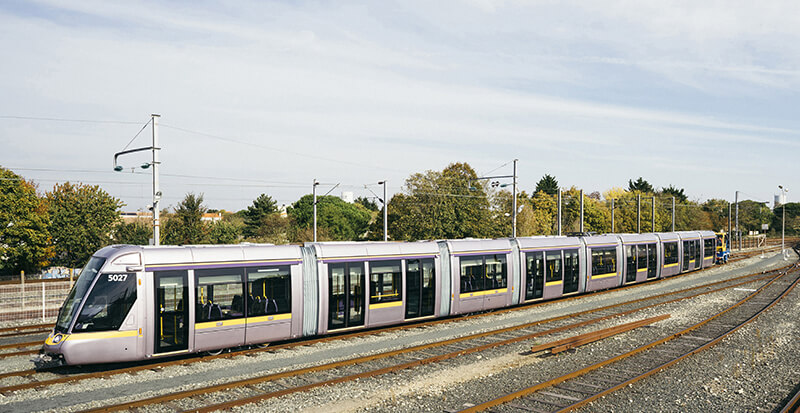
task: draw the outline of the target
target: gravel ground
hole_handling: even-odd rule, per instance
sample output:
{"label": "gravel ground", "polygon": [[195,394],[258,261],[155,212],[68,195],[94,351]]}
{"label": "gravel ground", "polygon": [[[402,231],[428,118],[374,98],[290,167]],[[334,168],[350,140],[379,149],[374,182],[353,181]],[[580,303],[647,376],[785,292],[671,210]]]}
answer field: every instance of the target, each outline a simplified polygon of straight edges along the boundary
{"label": "gravel ground", "polygon": [[[691,284],[710,282],[752,272],[762,268],[780,266],[784,262],[774,257],[768,259],[752,258],[707,271],[647,284],[629,290],[583,296],[577,299],[559,301],[523,310],[452,323],[410,329],[345,340],[339,340],[248,357],[238,357],[164,368],[160,370],[52,386],[45,389],[22,391],[0,397],[0,411],[74,411],[97,406],[99,400],[109,401],[136,400],[182,389],[193,388],[324,363],[476,333],[611,304],[628,299],[634,294],[641,297],[678,289]],[[611,353],[628,349],[651,336],[659,336],[685,325],[703,314],[715,311],[742,297],[747,292],[730,290],[693,299],[691,305],[675,304],[639,313],[635,317],[607,323],[607,326],[670,312],[672,318],[646,328],[587,346],[571,354],[543,358],[523,354],[532,343],[526,342],[398,373],[320,389],[267,402],[249,410],[266,411],[284,411],[311,410],[348,411],[369,410],[440,411],[444,408],[457,408],[497,393],[499,388],[507,388],[554,375],[587,361],[594,352]],[[11,371],[31,367],[26,358],[0,359],[0,371]],[[0,385],[9,385],[25,381],[17,377],[1,381]],[[530,370],[529,378],[523,379],[513,373],[520,369]],[[614,344],[612,349],[603,348],[606,342]],[[562,336],[578,334],[574,331]]]}

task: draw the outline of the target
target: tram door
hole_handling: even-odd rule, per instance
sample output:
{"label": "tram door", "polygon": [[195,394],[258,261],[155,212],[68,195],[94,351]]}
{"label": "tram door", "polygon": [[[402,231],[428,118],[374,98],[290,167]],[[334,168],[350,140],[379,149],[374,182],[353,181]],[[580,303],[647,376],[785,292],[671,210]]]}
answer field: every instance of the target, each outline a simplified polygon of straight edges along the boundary
{"label": "tram door", "polygon": [[406,308],[405,319],[434,315],[435,294],[434,259],[424,259],[422,260],[411,260],[407,261],[406,275]]}
{"label": "tram door", "polygon": [[637,257],[638,257],[636,245],[625,245],[626,263],[626,272],[625,283],[636,281],[637,269]]}
{"label": "tram door", "polygon": [[365,290],[364,285],[364,262],[344,263],[329,264],[329,313],[328,330],[360,326],[364,325]]}
{"label": "tram door", "polygon": [[187,281],[187,271],[165,271],[161,272],[154,272],[155,294],[155,328],[155,354],[184,350],[188,349],[188,330],[189,322],[188,317],[189,291]]}
{"label": "tram door", "polygon": [[534,252],[532,253],[526,253],[526,286],[525,299],[527,300],[539,298],[543,298],[544,282],[544,252]]}

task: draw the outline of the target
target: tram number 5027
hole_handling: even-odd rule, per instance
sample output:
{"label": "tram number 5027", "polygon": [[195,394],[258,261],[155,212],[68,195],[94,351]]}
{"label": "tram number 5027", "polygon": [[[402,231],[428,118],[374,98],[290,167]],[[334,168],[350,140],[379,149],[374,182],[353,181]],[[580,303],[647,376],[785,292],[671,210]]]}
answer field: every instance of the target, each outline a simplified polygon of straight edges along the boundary
{"label": "tram number 5027", "polygon": [[123,273],[121,274],[108,274],[108,281],[111,282],[123,282],[127,279],[128,275],[128,274]]}

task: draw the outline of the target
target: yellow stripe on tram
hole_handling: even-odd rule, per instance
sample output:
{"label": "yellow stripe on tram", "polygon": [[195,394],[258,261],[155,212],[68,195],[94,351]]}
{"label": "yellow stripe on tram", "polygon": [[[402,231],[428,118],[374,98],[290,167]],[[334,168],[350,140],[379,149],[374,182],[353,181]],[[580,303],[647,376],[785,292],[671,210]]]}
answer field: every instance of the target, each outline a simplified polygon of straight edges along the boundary
{"label": "yellow stripe on tram", "polygon": [[617,276],[617,274],[615,271],[614,273],[610,273],[597,275],[592,275],[591,278],[592,280],[606,278],[610,277]]}
{"label": "yellow stripe on tram", "polygon": [[374,304],[370,304],[369,307],[370,310],[380,309],[387,308],[398,307],[402,306],[402,301],[394,301],[392,302],[380,303]]}
{"label": "yellow stripe on tram", "polygon": [[115,331],[101,332],[79,333],[75,333],[67,336],[61,341],[73,341],[95,339],[122,338],[120,337],[137,337],[138,331],[136,330],[130,330],[126,331]]}
{"label": "yellow stripe on tram", "polygon": [[508,291],[506,287],[502,289],[480,291],[465,293],[460,294],[460,298],[467,298],[488,295],[505,293]]}

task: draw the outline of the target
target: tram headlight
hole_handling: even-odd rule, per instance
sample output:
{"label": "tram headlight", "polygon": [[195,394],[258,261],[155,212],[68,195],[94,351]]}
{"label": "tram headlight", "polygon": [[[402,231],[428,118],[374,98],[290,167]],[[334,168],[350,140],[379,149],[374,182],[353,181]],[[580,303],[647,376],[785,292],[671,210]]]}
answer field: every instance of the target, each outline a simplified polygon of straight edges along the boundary
{"label": "tram headlight", "polygon": [[58,344],[62,339],[64,337],[60,334],[58,334],[54,336],[52,341],[54,344]]}

